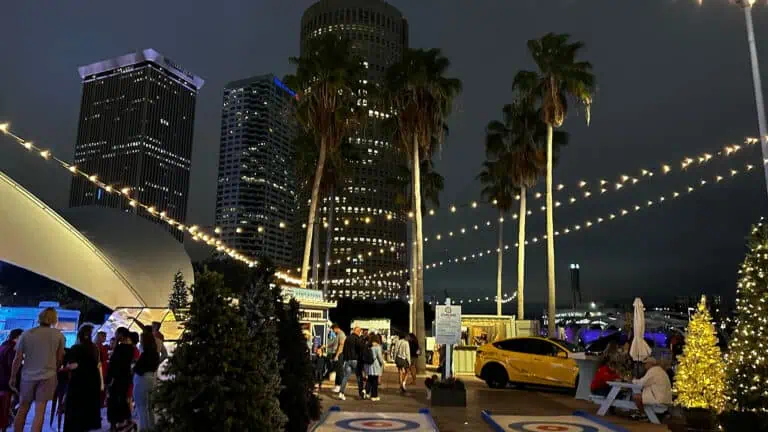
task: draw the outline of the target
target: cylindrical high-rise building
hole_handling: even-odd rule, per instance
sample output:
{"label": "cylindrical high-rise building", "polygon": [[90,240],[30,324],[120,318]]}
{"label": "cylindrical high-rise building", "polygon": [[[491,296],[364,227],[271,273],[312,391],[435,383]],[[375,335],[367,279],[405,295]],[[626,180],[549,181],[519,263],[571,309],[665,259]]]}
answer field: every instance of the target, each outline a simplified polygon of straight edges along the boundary
{"label": "cylindrical high-rise building", "polygon": [[[407,194],[407,186],[403,189],[402,167],[405,162],[404,155],[396,149],[389,136],[381,131],[380,122],[384,114],[371,110],[367,124],[347,138],[352,142],[354,150],[348,164],[349,174],[333,194],[334,218],[328,282],[328,293],[330,297],[394,298],[404,292],[407,275],[407,205],[397,204],[396,196]],[[305,51],[308,40],[329,32],[345,36],[351,40],[353,52],[366,62],[369,80],[376,81],[382,78],[388,66],[399,61],[408,45],[408,23],[399,10],[382,0],[321,0],[306,10],[301,21],[301,51]],[[317,207],[323,222],[320,226],[320,258],[319,285],[322,287],[328,231],[326,227],[332,198],[329,193]],[[306,221],[308,199],[302,197],[298,220]],[[303,251],[304,231],[298,223],[297,250]],[[367,100],[360,99],[361,106],[367,106]]]}

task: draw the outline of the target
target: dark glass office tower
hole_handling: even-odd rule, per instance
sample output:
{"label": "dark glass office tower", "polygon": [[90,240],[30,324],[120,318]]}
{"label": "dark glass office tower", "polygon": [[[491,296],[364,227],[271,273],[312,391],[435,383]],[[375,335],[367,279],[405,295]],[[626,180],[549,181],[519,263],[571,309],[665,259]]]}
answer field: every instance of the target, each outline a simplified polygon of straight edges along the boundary
{"label": "dark glass office tower", "polygon": [[[188,197],[196,96],[204,81],[152,49],[142,51],[80,67],[79,71],[83,84],[83,90],[74,162],[83,171],[96,175],[100,181],[121,189],[125,187],[131,188],[131,197],[156,208],[158,212],[165,211],[166,216],[185,223]],[[106,195],[86,178],[74,177],[70,193],[70,207],[96,205],[134,211],[154,221],[160,220],[130,206],[126,200],[116,195]],[[183,241],[183,232],[166,225],[178,240]]]}
{"label": "dark glass office tower", "polygon": [[224,90],[222,112],[220,149],[215,220],[217,229],[224,243],[251,257],[268,257],[280,268],[292,267],[292,246],[294,215],[296,208],[296,182],[294,168],[294,141],[297,128],[293,114],[293,100],[295,93],[284,85],[275,75],[267,74],[229,83]]}
{"label": "dark glass office tower", "polygon": [[[328,293],[332,297],[392,298],[404,293],[407,270],[407,209],[396,204],[396,196],[399,191],[395,180],[405,159],[394,147],[390,137],[380,128],[384,113],[368,110],[368,120],[365,126],[348,138],[354,146],[354,154],[349,164],[351,174],[341,188],[335,194],[333,204],[327,195],[318,205],[318,212],[324,221],[328,219],[330,205],[334,205],[335,219],[331,252]],[[373,82],[382,79],[387,67],[400,60],[408,44],[408,23],[399,10],[382,0],[321,0],[306,10],[301,21],[301,50],[306,49],[307,41],[327,33],[343,35],[351,39],[353,52],[363,58],[368,69],[368,79]],[[324,223],[318,223],[320,234],[320,265],[324,261],[327,230]],[[303,230],[297,230],[297,261],[299,265],[304,236]],[[302,225],[306,223],[307,200],[302,196],[299,217]],[[368,106],[367,101],[362,96],[358,103],[362,107]],[[319,281],[322,285],[323,273],[321,268]]]}

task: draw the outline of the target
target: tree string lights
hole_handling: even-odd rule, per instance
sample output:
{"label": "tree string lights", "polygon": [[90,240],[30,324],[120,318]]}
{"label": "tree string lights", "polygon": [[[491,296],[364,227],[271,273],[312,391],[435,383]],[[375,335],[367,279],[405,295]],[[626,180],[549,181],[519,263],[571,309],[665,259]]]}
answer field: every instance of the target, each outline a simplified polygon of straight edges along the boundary
{"label": "tree string lights", "polygon": [[[67,162],[53,155],[51,151],[40,147],[25,139],[13,131],[8,123],[0,123],[0,133],[10,137],[27,150],[36,153],[46,161],[53,161],[73,175],[84,177],[94,185],[108,194],[118,196],[126,200],[129,206],[135,209],[142,209],[159,220],[179,230],[190,234],[193,241],[202,241],[220,252],[225,253],[233,259],[240,261],[252,267],[258,264],[257,260],[250,258],[233,248],[227,246],[217,235],[221,231],[215,228],[214,233],[210,233],[196,225],[190,225],[182,223],[168,216],[165,211],[131,197],[132,187],[126,186],[110,185],[99,180],[96,174],[84,172],[75,165]],[[284,272],[278,271],[275,275],[287,282],[296,284],[300,281]]]}

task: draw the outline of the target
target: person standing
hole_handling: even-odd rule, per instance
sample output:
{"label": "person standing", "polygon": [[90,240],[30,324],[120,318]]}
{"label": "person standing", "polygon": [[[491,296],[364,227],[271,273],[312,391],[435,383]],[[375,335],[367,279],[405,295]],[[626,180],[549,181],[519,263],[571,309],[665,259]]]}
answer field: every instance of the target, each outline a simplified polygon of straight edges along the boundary
{"label": "person standing", "polygon": [[344,371],[338,395],[338,399],[345,400],[345,392],[348,381],[353,373],[356,375],[359,398],[364,398],[363,380],[362,371],[362,365],[359,360],[365,344],[360,336],[362,332],[361,328],[355,327],[352,333],[343,343],[343,350],[342,354],[344,361]]}
{"label": "person standing", "polygon": [[408,337],[408,340],[410,353],[409,370],[412,380],[411,384],[415,384],[416,380],[417,364],[418,358],[421,354],[420,345],[418,339],[412,332]]}
{"label": "person standing", "polygon": [[12,368],[9,386],[14,392],[17,388],[16,381],[23,360],[24,366],[21,370],[21,382],[18,388],[20,403],[14,424],[14,432],[23,432],[26,422],[26,418],[34,401],[35,409],[31,431],[36,432],[41,432],[42,430],[47,403],[52,400],[56,389],[56,377],[58,366],[62,363],[64,355],[65,339],[61,331],[55,328],[58,318],[56,310],[52,306],[41,311],[38,317],[39,326],[23,333],[18,342]]}
{"label": "person standing", "polygon": [[71,372],[71,376],[64,404],[65,413],[64,424],[64,432],[84,432],[101,429],[100,397],[102,381],[100,373],[99,349],[92,341],[92,334],[94,326],[89,323],[81,325],[77,335],[77,342],[71,349],[66,362],[66,368]]}
{"label": "person standing", "polygon": [[131,409],[129,399],[129,390],[132,384],[132,377],[131,366],[133,361],[134,351],[134,347],[131,342],[129,329],[120,326],[116,331],[115,335],[117,344],[112,353],[109,363],[106,384],[108,392],[107,401],[107,418],[113,430],[117,430],[131,423]]}
{"label": "person standing", "polygon": [[400,389],[402,393],[406,393],[406,384],[409,368],[411,363],[410,348],[408,341],[409,336],[406,336],[398,340],[395,345],[393,354],[394,356],[395,364],[398,370]]}
{"label": "person standing", "polygon": [[[105,331],[98,331],[97,334],[95,343],[96,347],[99,351],[100,369],[102,380],[106,377],[109,357],[109,348],[106,343],[107,341],[107,335]],[[106,388],[102,385],[101,397],[101,406],[104,407],[106,406]]]}
{"label": "person standing", "polygon": [[160,353],[156,344],[156,340],[151,328],[145,328],[141,335],[141,354],[133,369],[134,374],[133,378],[135,406],[138,416],[138,431],[152,430],[155,426],[155,420],[152,399],[156,377],[156,372],[160,364]]}
{"label": "person standing", "polygon": [[379,401],[380,399],[378,394],[379,380],[380,376],[382,375],[385,362],[382,352],[382,340],[380,335],[373,334],[369,336],[370,340],[370,349],[371,351],[372,363],[366,366],[366,371],[368,376],[367,387],[367,392],[371,401]]}
{"label": "person standing", "polygon": [[13,362],[16,354],[16,347],[18,340],[23,333],[23,329],[13,329],[10,333],[6,341],[0,345],[0,428],[5,432],[10,424],[11,402],[13,398],[13,393],[9,385],[13,366]]}
{"label": "person standing", "polygon": [[343,380],[344,372],[344,360],[343,353],[344,347],[347,337],[345,333],[338,324],[332,324],[332,331],[336,334],[335,342],[332,348],[335,350],[335,355],[332,357],[333,361],[330,369],[335,372],[335,385],[333,392],[338,394],[341,388],[341,384]]}
{"label": "person standing", "polygon": [[164,336],[160,331],[161,323],[159,322],[152,322],[152,333],[155,338],[155,340],[159,355],[159,359],[160,365],[169,357],[166,346],[164,344],[165,341]]}

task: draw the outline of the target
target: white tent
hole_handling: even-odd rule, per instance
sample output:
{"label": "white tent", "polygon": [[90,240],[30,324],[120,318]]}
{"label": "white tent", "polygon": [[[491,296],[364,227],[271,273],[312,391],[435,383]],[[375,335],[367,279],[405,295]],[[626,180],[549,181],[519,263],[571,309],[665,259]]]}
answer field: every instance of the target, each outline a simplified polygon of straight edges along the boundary
{"label": "white tent", "polygon": [[644,306],[640,298],[635,298],[633,304],[634,308],[633,325],[633,338],[631,344],[629,353],[632,359],[636,361],[642,361],[651,355],[651,350],[644,338],[645,330],[645,319]]}

